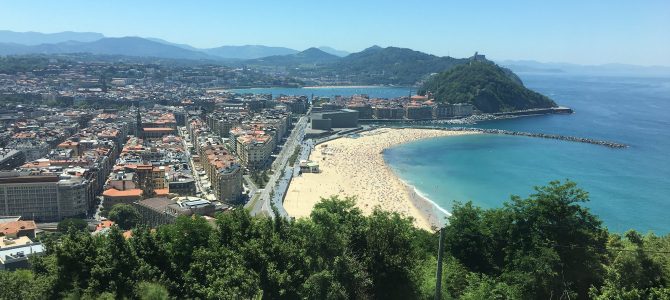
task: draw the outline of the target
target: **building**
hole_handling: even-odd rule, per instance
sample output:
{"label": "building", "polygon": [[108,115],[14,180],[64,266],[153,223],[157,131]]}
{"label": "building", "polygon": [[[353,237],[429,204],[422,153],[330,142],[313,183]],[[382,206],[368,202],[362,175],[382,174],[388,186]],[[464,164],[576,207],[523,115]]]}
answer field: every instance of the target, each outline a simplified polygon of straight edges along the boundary
{"label": "building", "polygon": [[196,183],[192,175],[178,174],[180,175],[169,176],[168,181],[168,186],[169,192],[183,196],[190,196],[196,194]]}
{"label": "building", "polygon": [[359,112],[355,110],[349,109],[339,109],[341,110],[326,112],[316,113],[312,114],[312,129],[325,130],[330,130],[333,128],[354,128],[358,127]]}
{"label": "building", "polygon": [[8,172],[0,176],[0,215],[16,215],[26,219],[41,221],[58,221],[68,217],[83,216],[87,214],[91,200],[90,186],[89,181],[79,176],[31,175],[22,175],[17,172]]}
{"label": "building", "polygon": [[104,191],[102,195],[104,199],[104,203],[105,207],[112,207],[116,204],[123,203],[127,204],[142,199],[143,191],[139,189],[118,190],[113,188],[111,188]]}
{"label": "building", "polygon": [[302,160],[299,165],[301,174],[302,173],[318,173],[320,172],[318,163],[310,160]]}
{"label": "building", "polygon": [[156,139],[161,138],[165,136],[171,135],[175,135],[176,134],[176,130],[175,128],[165,127],[144,127],[143,130],[143,137],[149,139]]}
{"label": "building", "polygon": [[10,238],[16,238],[25,236],[34,240],[35,236],[36,225],[34,221],[30,220],[26,221],[20,220],[13,221],[0,223],[0,236],[4,236]]}
{"label": "building", "polygon": [[372,119],[373,113],[373,109],[371,105],[367,104],[360,104],[356,103],[358,104],[353,104],[346,107],[349,109],[355,110],[359,112],[359,119]]}
{"label": "building", "polygon": [[399,107],[383,106],[373,107],[373,116],[377,119],[402,119],[404,116],[404,112],[403,108]]}
{"label": "building", "polygon": [[268,164],[274,147],[272,136],[262,133],[257,134],[249,134],[240,136],[236,138],[236,151],[243,166],[244,166],[250,170],[257,170],[265,168]]}
{"label": "building", "polygon": [[215,196],[218,201],[226,203],[239,203],[242,199],[242,177],[243,169],[237,158],[227,150],[221,138],[212,134],[199,136],[196,147],[200,162],[201,162],[210,181]]}
{"label": "building", "polygon": [[9,149],[4,149],[0,148],[0,170],[12,170],[20,166],[25,162],[26,156],[22,151],[15,150]]}
{"label": "building", "polygon": [[413,120],[423,120],[432,119],[433,112],[433,108],[430,106],[418,104],[411,104],[405,107],[405,118]]}
{"label": "building", "polygon": [[445,103],[439,103],[433,106],[433,118],[435,119],[439,119],[450,118],[454,116],[453,107],[453,105]]}
{"label": "building", "polygon": [[43,254],[45,250],[44,246],[38,242],[33,242],[29,237],[25,236],[14,238],[5,236],[0,238],[0,270],[12,270],[29,268],[30,265],[28,260],[30,256]]}
{"label": "building", "polygon": [[212,202],[198,197],[178,197],[171,199],[164,197],[158,197],[156,198],[151,198],[135,202],[134,204],[141,216],[143,223],[152,227],[160,225],[172,223],[180,216],[190,216],[194,215],[205,216],[213,216],[217,213],[227,210],[230,207],[217,201]]}
{"label": "building", "polygon": [[454,116],[459,117],[464,117],[472,115],[474,110],[474,106],[471,104],[462,103],[458,103],[453,105]]}

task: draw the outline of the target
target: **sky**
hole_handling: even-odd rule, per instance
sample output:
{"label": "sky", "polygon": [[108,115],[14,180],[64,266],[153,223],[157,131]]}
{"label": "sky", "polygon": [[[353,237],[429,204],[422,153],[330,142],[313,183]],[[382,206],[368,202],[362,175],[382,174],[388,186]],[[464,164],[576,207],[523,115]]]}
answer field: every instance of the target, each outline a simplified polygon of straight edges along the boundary
{"label": "sky", "polygon": [[112,1],[71,0],[48,1],[25,0],[0,0],[0,30],[45,32],[76,31],[98,32],[110,37],[129,36],[153,37],[203,48],[231,45],[257,44],[288,47],[301,50],[314,46],[329,46],[355,53],[372,45],[405,47],[441,56],[469,57],[476,51],[494,60],[529,60],[586,64],[624,63],[629,64],[670,66],[670,0],[559,0],[454,1],[450,0],[380,1],[321,1],[311,0],[225,1],[118,0]]}

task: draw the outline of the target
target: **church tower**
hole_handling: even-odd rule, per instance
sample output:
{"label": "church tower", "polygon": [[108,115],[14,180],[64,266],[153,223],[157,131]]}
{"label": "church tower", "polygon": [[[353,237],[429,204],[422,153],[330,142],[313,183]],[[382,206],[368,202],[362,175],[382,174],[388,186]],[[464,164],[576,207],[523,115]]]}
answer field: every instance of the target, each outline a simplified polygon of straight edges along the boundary
{"label": "church tower", "polygon": [[137,106],[136,115],[136,129],[135,136],[138,138],[142,139],[143,137],[143,125],[142,125],[140,109],[139,105]]}

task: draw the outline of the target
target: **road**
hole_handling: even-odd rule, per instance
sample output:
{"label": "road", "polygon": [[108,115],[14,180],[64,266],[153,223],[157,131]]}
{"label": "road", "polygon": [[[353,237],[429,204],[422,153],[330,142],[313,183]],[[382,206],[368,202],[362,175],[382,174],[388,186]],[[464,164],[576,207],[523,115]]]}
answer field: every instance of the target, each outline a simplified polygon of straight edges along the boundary
{"label": "road", "polygon": [[195,163],[192,158],[192,153],[191,153],[187,143],[187,139],[193,143],[193,141],[189,135],[189,134],[185,127],[178,128],[178,132],[182,140],[184,150],[188,158],[189,163],[191,170],[191,172],[196,184],[196,194],[204,198],[206,197],[206,192],[201,181],[201,178],[196,167]]}
{"label": "road", "polygon": [[252,199],[253,197],[257,192],[259,188],[256,185],[253,180],[252,180],[250,175],[243,175],[243,178],[245,182],[246,187],[249,189],[249,199]]}
{"label": "road", "polygon": [[274,172],[270,177],[268,182],[262,191],[258,200],[249,203],[251,215],[256,215],[261,214],[274,217],[272,210],[272,203],[276,207],[280,216],[287,218],[288,216],[282,204],[283,196],[293,175],[293,168],[287,165],[290,157],[294,152],[296,147],[302,144],[308,123],[308,119],[311,112],[311,107],[307,113],[298,120],[280,152],[277,156],[271,167]]}

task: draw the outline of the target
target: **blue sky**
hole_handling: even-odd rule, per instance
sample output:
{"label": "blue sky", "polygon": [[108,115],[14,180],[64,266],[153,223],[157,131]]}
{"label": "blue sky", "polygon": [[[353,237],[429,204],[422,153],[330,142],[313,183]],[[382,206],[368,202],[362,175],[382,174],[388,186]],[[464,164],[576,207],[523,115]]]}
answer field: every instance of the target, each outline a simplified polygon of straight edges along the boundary
{"label": "blue sky", "polygon": [[349,51],[358,51],[372,45],[406,47],[438,55],[464,57],[478,51],[493,59],[536,60],[546,62],[566,62],[584,64],[622,63],[670,66],[670,0],[629,0],[493,1],[362,1],[291,1],[138,1],[117,0],[113,1],[70,0],[49,1],[19,0],[10,1],[0,0],[0,29],[19,31],[57,32],[62,31],[86,31],[99,32],[109,36],[132,36],[155,37],[199,47],[213,47],[224,45],[258,44],[289,47],[301,50],[309,47],[326,45]]}

